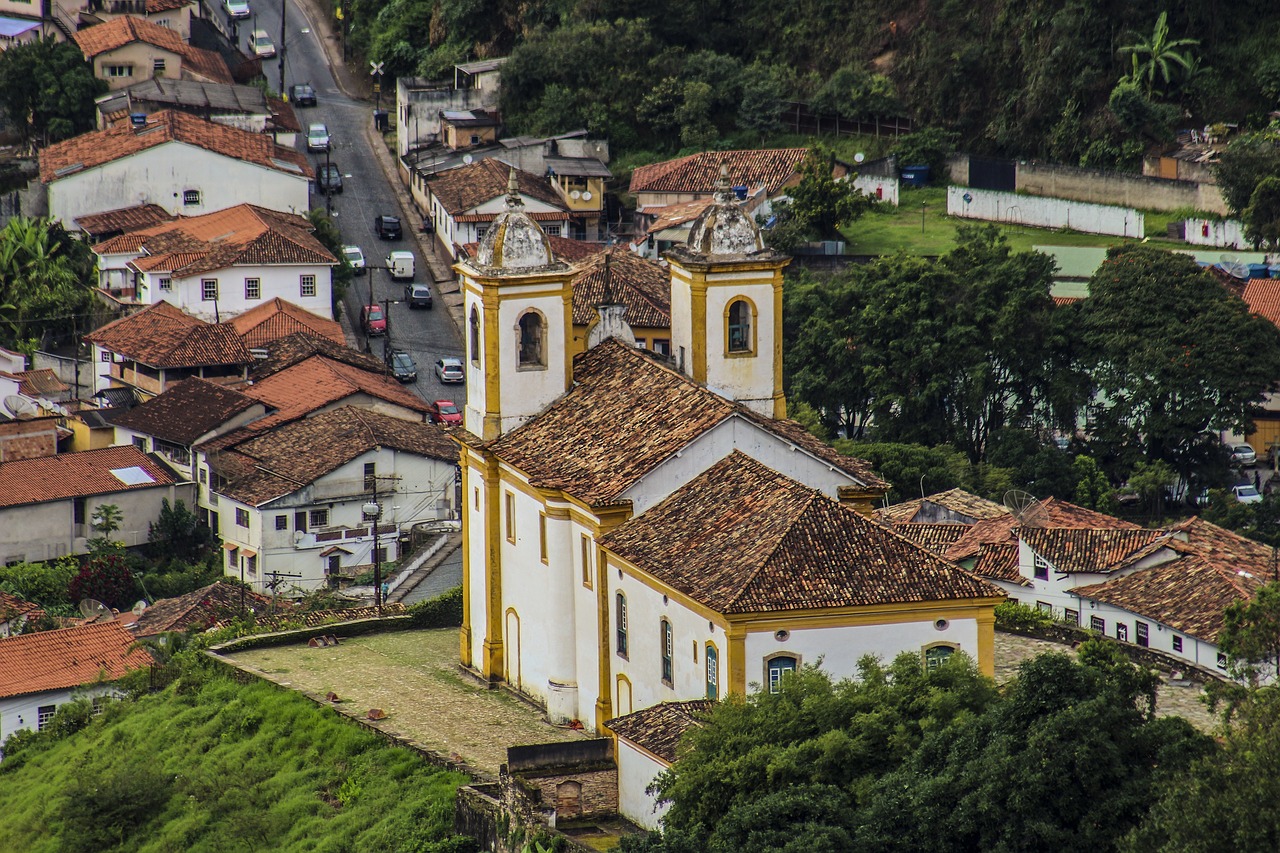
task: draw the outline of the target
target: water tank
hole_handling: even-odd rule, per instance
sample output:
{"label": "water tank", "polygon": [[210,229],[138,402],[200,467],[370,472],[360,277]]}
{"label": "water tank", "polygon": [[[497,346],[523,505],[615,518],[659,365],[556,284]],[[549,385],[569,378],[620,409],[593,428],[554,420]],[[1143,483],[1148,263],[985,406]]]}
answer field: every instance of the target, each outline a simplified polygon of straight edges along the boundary
{"label": "water tank", "polygon": [[130,118],[131,126],[135,128],[141,128],[145,126],[147,118],[146,113],[131,113]]}
{"label": "water tank", "polygon": [[746,200],[748,189],[744,184],[743,186],[734,186],[732,189],[739,202]]}
{"label": "water tank", "polygon": [[900,178],[906,185],[917,188],[926,186],[930,178],[930,166],[926,164],[912,165],[902,167],[900,171]]}

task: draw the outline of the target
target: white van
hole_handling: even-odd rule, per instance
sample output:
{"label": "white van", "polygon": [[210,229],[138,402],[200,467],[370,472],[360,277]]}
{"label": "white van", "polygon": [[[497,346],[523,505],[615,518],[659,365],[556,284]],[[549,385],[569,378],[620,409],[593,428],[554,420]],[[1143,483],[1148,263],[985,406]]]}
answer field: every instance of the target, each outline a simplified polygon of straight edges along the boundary
{"label": "white van", "polygon": [[386,258],[386,265],[393,280],[413,280],[415,273],[415,260],[413,254],[408,251],[391,251]]}

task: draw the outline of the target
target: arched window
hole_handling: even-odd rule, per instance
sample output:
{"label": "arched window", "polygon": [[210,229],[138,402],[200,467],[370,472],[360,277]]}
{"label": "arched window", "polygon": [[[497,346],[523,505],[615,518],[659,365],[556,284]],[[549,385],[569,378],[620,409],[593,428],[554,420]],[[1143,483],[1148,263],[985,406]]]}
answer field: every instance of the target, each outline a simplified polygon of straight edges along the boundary
{"label": "arched window", "polygon": [[660,624],[661,664],[661,680],[669,686],[673,684],[673,631],[671,623],[664,618]]}
{"label": "arched window", "polygon": [[787,655],[779,655],[768,660],[767,667],[768,691],[776,694],[779,690],[784,676],[788,673],[794,673],[797,668],[797,658]]}
{"label": "arched window", "polygon": [[616,636],[617,654],[626,657],[628,653],[627,612],[627,606],[626,599],[623,593],[619,592],[616,596]]}
{"label": "arched window", "polygon": [[733,353],[747,353],[753,351],[753,339],[751,326],[752,320],[752,307],[746,300],[738,299],[729,305],[728,316],[728,352]]}
{"label": "arched window", "polygon": [[707,643],[705,651],[706,685],[706,698],[717,701],[719,697],[718,686],[718,652],[714,645]]}
{"label": "arched window", "polygon": [[469,328],[470,354],[470,361],[479,367],[481,360],[480,322],[478,311],[474,305],[470,311]]}
{"label": "arched window", "polygon": [[540,314],[531,310],[522,315],[519,320],[519,366],[545,366],[545,324]]}
{"label": "arched window", "polygon": [[953,644],[942,643],[929,646],[924,649],[924,662],[926,671],[931,671],[940,667],[954,654],[957,649]]}

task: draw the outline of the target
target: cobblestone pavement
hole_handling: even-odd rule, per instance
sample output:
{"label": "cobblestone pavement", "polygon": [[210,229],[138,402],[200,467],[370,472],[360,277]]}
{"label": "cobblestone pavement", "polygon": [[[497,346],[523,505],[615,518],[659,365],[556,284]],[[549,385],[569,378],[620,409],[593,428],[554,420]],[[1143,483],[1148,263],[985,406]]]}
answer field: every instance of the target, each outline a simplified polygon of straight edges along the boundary
{"label": "cobblestone pavement", "polygon": [[[1166,673],[1157,695],[1157,716],[1182,716],[1202,731],[1211,732],[1216,728],[1217,721],[1200,699],[1203,692],[1200,685],[1193,682],[1186,686],[1170,683]],[[1046,651],[1058,651],[1075,654],[1070,646],[997,631],[995,637],[995,656],[996,682],[1003,684],[1013,679],[1021,662]]]}

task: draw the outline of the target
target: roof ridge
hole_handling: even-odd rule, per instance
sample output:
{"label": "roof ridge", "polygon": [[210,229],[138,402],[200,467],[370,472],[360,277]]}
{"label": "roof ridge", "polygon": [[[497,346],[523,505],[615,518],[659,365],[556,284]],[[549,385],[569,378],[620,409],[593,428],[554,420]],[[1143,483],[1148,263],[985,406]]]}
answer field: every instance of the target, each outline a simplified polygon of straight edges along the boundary
{"label": "roof ridge", "polygon": [[736,606],[739,600],[745,595],[760,573],[769,565],[799,521],[805,517],[813,506],[815,498],[829,499],[820,493],[764,465],[746,453],[735,448],[732,452],[716,465],[723,464],[739,456],[738,464],[755,469],[756,476],[763,480],[765,475],[769,475],[772,488],[782,487],[793,493],[803,493],[805,498],[797,513],[779,532],[769,551],[746,574],[736,593],[728,599],[729,607]]}

